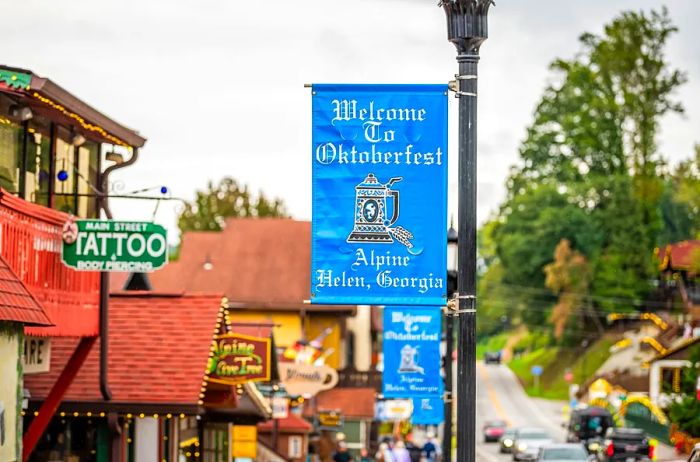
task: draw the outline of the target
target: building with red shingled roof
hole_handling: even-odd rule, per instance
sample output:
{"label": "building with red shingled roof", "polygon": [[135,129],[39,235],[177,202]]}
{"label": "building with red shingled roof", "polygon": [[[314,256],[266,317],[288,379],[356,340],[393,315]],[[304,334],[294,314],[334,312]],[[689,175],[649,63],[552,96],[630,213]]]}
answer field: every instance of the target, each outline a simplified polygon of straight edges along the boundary
{"label": "building with red shingled roof", "polygon": [[30,326],[51,326],[52,324],[43,307],[25,285],[14,272],[3,257],[0,255],[0,322],[14,322]]}
{"label": "building with red shingled roof", "polygon": [[660,275],[659,296],[670,310],[680,305],[692,324],[700,327],[700,283],[698,271],[700,267],[700,240],[686,240],[666,245],[656,249],[655,253],[659,262]]}
{"label": "building with red shingled roof", "polygon": [[[108,374],[111,399],[106,402],[100,389],[99,372],[99,345],[93,348],[80,371],[67,391],[56,418],[33,454],[43,461],[57,450],[54,441],[68,428],[64,422],[69,421],[71,430],[96,435],[110,427],[119,427],[121,436],[112,442],[112,460],[121,460],[124,454],[139,453],[142,460],[196,460],[201,450],[216,454],[229,450],[220,441],[228,441],[228,424],[233,422],[254,423],[267,419],[271,410],[253,384],[246,384],[238,390],[234,387],[211,389],[204,378],[213,338],[227,305],[221,294],[186,293],[120,292],[110,295]],[[56,367],[46,374],[28,376],[25,385],[31,395],[29,414],[46,397],[62,367],[75,349],[78,339],[56,338],[53,343],[52,362]],[[84,438],[72,448],[76,455],[92,452],[99,441]],[[244,333],[270,336],[270,326],[247,326]],[[210,392],[215,393],[217,401],[210,406]],[[223,392],[227,397],[223,405],[219,398]]]}
{"label": "building with red shingled roof", "polygon": [[[0,330],[7,330],[7,322],[27,322],[20,331],[18,351],[22,349],[21,331],[32,337],[26,343],[31,346],[39,342],[48,346],[53,338],[68,337],[80,340],[63,371],[53,371],[62,378],[52,385],[52,392],[38,416],[32,419],[26,431],[15,414],[17,394],[22,395],[21,376],[16,387],[6,380],[10,370],[17,376],[16,354],[11,352],[5,337],[0,337],[0,414],[5,416],[5,427],[12,431],[0,446],[0,460],[27,460],[62,398],[66,388],[79,369],[99,335],[101,309],[99,272],[74,271],[61,263],[62,227],[70,215],[82,218],[98,218],[101,210],[109,211],[108,196],[101,194],[108,185],[107,161],[112,162],[120,156],[127,156],[126,160],[110,166],[109,172],[133,164],[146,139],[137,132],[117,122],[52,81],[29,70],[0,64],[0,237],[0,254],[4,260],[0,271],[5,275],[0,292]],[[29,297],[14,280],[6,279],[9,268],[28,291]],[[119,155],[110,157],[102,154],[116,149]],[[27,370],[25,375],[35,372]]]}
{"label": "building with red shingled roof", "polygon": [[23,376],[17,371],[22,371],[23,330],[25,326],[48,326],[52,324],[42,306],[25,285],[14,272],[2,256],[0,256],[0,416],[2,428],[2,438],[3,444],[0,444],[0,460],[15,460],[19,452],[17,442],[21,433],[21,419],[18,413],[17,403],[23,400]]}
{"label": "building with red shingled roof", "polygon": [[[290,412],[287,417],[268,421],[257,425],[258,434],[262,443],[272,448],[277,452],[288,460],[294,462],[305,462],[309,440],[309,435],[313,430],[313,426],[303,418]],[[274,438],[275,431],[278,435],[275,443]]]}
{"label": "building with red shingled roof", "polygon": [[[272,324],[276,346],[282,350],[293,345],[301,339],[311,340],[321,335],[323,349],[330,353],[324,363],[339,370],[366,371],[359,375],[377,377],[378,371],[368,371],[372,365],[373,339],[371,335],[371,308],[367,307],[309,304],[311,275],[311,223],[287,218],[237,218],[227,218],[222,232],[189,231],[182,234],[178,260],[149,275],[151,285],[155,291],[185,290],[190,291],[222,291],[229,300],[232,313],[238,322],[268,322]],[[353,438],[348,445],[355,449],[367,442],[374,414],[375,390],[368,384],[358,391],[355,383],[343,383],[331,391],[347,415],[346,424],[342,431]],[[353,415],[357,408],[363,409],[361,417]],[[126,278],[113,282],[121,287]],[[321,392],[319,399],[328,392]],[[357,398],[363,400],[358,406]]]}

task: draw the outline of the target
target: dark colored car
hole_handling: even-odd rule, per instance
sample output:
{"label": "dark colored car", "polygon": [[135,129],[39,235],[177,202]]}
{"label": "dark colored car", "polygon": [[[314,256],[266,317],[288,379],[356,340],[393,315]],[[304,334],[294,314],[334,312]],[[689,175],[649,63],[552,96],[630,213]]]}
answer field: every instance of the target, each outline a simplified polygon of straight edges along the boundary
{"label": "dark colored car", "polygon": [[501,353],[502,352],[499,351],[495,352],[486,352],[484,355],[484,363],[487,364],[500,364],[501,362]]}
{"label": "dark colored car", "polygon": [[503,435],[507,426],[506,422],[499,420],[486,421],[483,427],[483,436],[485,442],[497,442]]}
{"label": "dark colored car", "polygon": [[499,440],[500,446],[500,453],[512,453],[514,443],[515,439],[516,429],[514,428],[506,428],[503,434]]}
{"label": "dark colored car", "polygon": [[537,460],[537,462],[588,462],[594,459],[594,456],[590,456],[584,446],[578,443],[568,443],[564,444],[554,444],[543,446],[540,450]]}
{"label": "dark colored car", "polygon": [[649,441],[646,434],[643,430],[634,428],[609,428],[606,433],[603,445],[603,449],[599,454],[599,460],[603,462],[607,462],[620,461],[625,462],[652,461],[654,454],[654,447],[649,445]]}
{"label": "dark colored car", "polygon": [[586,408],[573,410],[571,414],[567,431],[567,442],[574,443],[583,443],[591,454],[597,453],[601,448],[603,442],[603,438],[607,430],[615,425],[613,418],[610,412],[606,409],[598,407],[590,407]]}

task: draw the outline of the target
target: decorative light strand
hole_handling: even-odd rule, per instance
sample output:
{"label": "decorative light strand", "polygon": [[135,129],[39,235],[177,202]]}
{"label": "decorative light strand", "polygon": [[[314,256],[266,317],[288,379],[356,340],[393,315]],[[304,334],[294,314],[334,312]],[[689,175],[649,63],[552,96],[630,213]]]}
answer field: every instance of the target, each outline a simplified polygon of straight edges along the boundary
{"label": "decorative light strand", "polygon": [[30,94],[36,99],[58,111],[70,118],[76,121],[86,130],[98,133],[115,144],[126,147],[130,147],[127,143],[120,139],[108,133],[105,129],[100,126],[88,123],[79,115],[68,110],[63,106],[42,95],[35,91]]}

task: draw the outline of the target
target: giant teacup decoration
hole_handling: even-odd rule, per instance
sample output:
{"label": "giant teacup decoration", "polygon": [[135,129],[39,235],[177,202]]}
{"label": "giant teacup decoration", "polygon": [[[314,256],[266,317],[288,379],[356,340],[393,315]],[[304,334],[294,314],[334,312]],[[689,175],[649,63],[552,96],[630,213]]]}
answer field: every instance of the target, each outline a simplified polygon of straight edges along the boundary
{"label": "giant teacup decoration", "polygon": [[339,378],[336,370],[328,366],[315,366],[306,364],[286,363],[278,363],[280,378],[288,394],[294,396],[303,396],[308,397],[313,396],[322,391],[330,389],[337,385]]}

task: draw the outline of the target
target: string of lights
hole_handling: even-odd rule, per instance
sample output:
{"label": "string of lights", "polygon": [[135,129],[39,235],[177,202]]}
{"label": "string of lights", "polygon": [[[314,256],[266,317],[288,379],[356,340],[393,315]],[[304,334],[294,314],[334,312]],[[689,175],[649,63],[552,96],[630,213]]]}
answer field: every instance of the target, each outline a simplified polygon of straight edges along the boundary
{"label": "string of lights", "polygon": [[[118,416],[126,419],[127,420],[150,418],[159,419],[171,419],[175,418],[184,419],[193,416],[184,413],[176,414],[169,413],[165,414],[160,414],[156,413],[152,414],[140,413],[136,414],[132,413],[117,413]],[[94,418],[98,417],[103,418],[107,416],[107,412],[103,411],[69,412],[62,411],[57,414],[61,417],[90,417]],[[20,415],[24,416],[27,415],[27,412],[23,410]],[[31,414],[38,417],[39,412],[35,411]]]}
{"label": "string of lights", "polygon": [[84,129],[99,134],[104,138],[110,141],[114,144],[131,149],[131,147],[125,142],[119,138],[109,133],[101,126],[86,122],[84,118],[77,114],[67,109],[63,106],[42,95],[35,91],[30,93],[32,97],[60,112],[66,116],[76,121]]}

